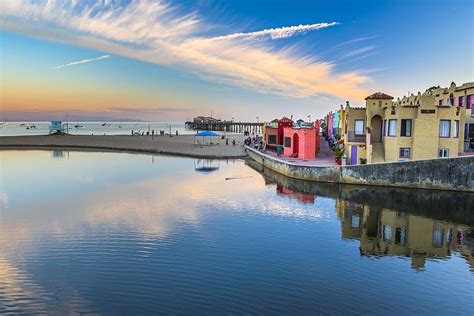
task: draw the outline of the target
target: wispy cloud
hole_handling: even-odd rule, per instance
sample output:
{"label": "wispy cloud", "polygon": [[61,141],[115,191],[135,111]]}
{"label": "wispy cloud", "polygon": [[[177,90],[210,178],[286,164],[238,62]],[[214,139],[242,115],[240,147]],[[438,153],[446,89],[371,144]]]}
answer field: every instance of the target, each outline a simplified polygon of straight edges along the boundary
{"label": "wispy cloud", "polygon": [[242,33],[236,33],[210,38],[207,40],[222,40],[237,39],[241,38],[246,39],[253,39],[260,38],[268,36],[272,39],[279,39],[288,38],[300,33],[304,33],[309,31],[316,30],[333,26],[340,24],[336,22],[332,22],[330,23],[322,23],[303,25],[285,27],[268,29],[263,30],[259,31]]}
{"label": "wispy cloud", "polygon": [[342,46],[356,43],[368,40],[373,39],[378,37],[378,35],[372,35],[370,36],[366,36],[360,37],[347,41],[341,43],[335,46],[338,47]]}
{"label": "wispy cloud", "polygon": [[260,92],[302,98],[308,97],[323,93],[347,99],[359,99],[368,93],[359,86],[368,81],[368,77],[355,72],[336,72],[335,62],[319,60],[316,54],[302,56],[300,46],[277,48],[268,40],[251,41],[247,39],[272,39],[283,38],[335,25],[333,22],[279,28],[247,33],[237,33],[216,37],[203,35],[224,28],[205,22],[207,18],[194,13],[181,13],[179,8],[170,4],[156,1],[140,0],[123,3],[104,1],[81,2],[61,0],[3,0],[0,15],[0,26],[6,29],[69,44],[80,46],[118,56],[122,56],[181,69],[194,73],[206,79],[237,86]]}
{"label": "wispy cloud", "polygon": [[357,56],[358,56],[367,52],[371,51],[377,47],[375,46],[365,46],[367,47],[363,47],[355,49],[346,53],[341,57],[346,58]]}
{"label": "wispy cloud", "polygon": [[97,58],[79,60],[79,61],[72,62],[54,67],[54,69],[60,69],[62,68],[80,64],[88,63],[97,61],[109,58],[111,56],[109,55],[102,55],[104,56],[95,57]]}

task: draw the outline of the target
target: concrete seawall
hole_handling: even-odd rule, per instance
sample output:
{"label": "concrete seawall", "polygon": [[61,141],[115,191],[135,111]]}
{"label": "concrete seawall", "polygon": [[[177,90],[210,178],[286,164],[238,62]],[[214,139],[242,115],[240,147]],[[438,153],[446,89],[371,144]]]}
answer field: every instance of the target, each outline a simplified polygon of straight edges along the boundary
{"label": "concrete seawall", "polygon": [[352,166],[330,166],[326,167],[314,166],[305,166],[287,162],[270,156],[250,148],[245,147],[249,157],[267,168],[291,178],[313,181],[347,184],[353,184],[410,188],[463,191],[468,192],[474,192],[474,156],[401,162],[384,163]]}

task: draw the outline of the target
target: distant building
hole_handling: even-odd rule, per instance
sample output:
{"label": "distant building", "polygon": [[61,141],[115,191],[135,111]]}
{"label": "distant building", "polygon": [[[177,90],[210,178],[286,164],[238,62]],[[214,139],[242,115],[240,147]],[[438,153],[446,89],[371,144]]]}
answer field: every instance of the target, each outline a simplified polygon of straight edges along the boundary
{"label": "distant building", "polygon": [[[370,163],[409,160],[455,157],[469,148],[469,139],[474,140],[474,118],[473,114],[474,100],[474,83],[468,83],[458,87],[454,83],[448,88],[441,88],[435,87],[427,89],[423,94],[411,95],[394,101],[392,96],[379,92],[366,97],[366,107],[352,107],[347,105],[343,112],[344,117],[341,121],[339,110],[338,121],[342,122],[344,132],[341,137],[344,143],[344,148],[350,164]],[[334,137],[335,119],[327,116],[327,125],[333,129],[326,132]]]}

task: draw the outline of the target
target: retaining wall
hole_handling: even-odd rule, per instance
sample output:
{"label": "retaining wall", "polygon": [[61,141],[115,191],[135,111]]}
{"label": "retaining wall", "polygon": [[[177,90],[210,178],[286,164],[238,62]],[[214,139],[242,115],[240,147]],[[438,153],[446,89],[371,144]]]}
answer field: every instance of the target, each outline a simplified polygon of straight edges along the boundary
{"label": "retaining wall", "polygon": [[326,167],[314,166],[304,166],[284,161],[270,156],[248,147],[246,149],[250,158],[268,168],[291,178],[314,181],[337,183],[400,187],[474,192],[474,156],[399,162],[382,163],[350,166],[330,166]]}

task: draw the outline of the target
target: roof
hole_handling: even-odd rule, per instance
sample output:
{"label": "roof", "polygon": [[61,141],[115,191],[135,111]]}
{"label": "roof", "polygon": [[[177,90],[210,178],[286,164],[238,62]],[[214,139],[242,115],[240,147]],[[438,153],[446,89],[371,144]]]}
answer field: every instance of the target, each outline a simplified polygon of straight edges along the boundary
{"label": "roof", "polygon": [[377,92],[365,98],[365,100],[372,99],[394,99],[393,97],[384,93],[381,92]]}
{"label": "roof", "polygon": [[194,135],[196,136],[220,136],[219,134],[209,131],[203,131],[201,132]]}
{"label": "roof", "polygon": [[284,117],[280,120],[278,121],[282,122],[294,122],[292,120],[286,117]]}

